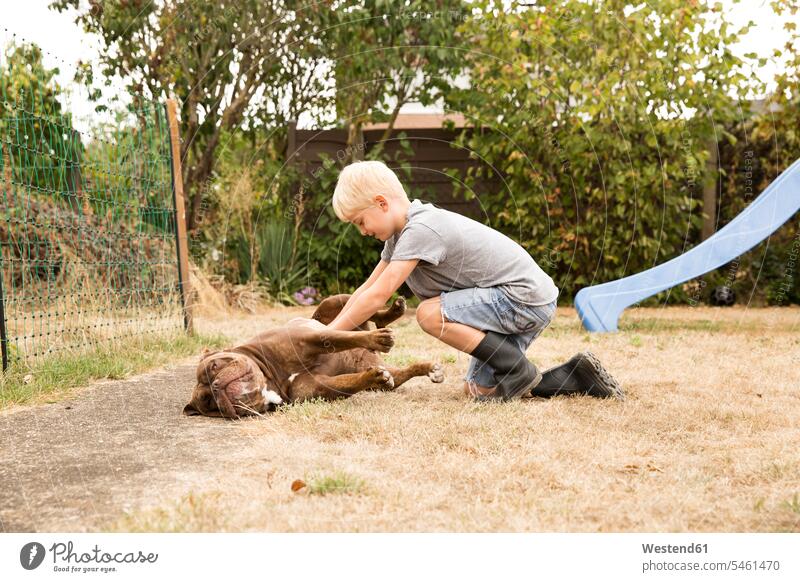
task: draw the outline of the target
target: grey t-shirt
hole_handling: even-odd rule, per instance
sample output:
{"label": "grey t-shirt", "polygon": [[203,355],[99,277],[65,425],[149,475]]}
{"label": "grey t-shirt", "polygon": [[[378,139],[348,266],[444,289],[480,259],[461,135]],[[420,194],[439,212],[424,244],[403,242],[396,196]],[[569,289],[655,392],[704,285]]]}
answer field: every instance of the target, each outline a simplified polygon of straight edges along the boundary
{"label": "grey t-shirt", "polygon": [[422,299],[437,296],[442,292],[475,287],[500,287],[513,299],[531,305],[545,305],[557,298],[559,291],[551,277],[545,273],[523,247],[505,235],[477,221],[415,198],[409,206],[405,228],[385,241],[381,256],[383,261],[421,259],[406,281],[412,292]]}

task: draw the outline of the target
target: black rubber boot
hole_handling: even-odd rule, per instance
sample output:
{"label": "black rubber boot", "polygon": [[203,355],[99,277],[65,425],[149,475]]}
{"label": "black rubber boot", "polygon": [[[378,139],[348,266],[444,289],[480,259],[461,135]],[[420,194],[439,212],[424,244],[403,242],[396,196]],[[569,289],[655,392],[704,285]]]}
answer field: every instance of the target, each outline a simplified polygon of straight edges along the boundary
{"label": "black rubber boot", "polygon": [[495,332],[489,330],[485,337],[470,354],[485,362],[494,369],[494,375],[497,383],[493,396],[479,396],[476,400],[510,400],[521,397],[531,391],[542,380],[542,375],[533,363],[529,361],[517,345],[506,335]]}
{"label": "black rubber boot", "polygon": [[585,394],[600,398],[615,398],[624,401],[624,392],[619,384],[605,369],[595,355],[590,352],[581,352],[576,354],[565,363],[546,370],[542,375],[542,380],[531,392],[530,396],[548,398],[563,394]]}

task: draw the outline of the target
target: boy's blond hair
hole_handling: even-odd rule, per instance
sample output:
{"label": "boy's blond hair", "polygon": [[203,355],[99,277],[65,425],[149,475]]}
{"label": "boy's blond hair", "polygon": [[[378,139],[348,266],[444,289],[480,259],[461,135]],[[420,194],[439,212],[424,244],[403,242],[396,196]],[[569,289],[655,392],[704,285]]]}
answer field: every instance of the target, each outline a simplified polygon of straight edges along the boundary
{"label": "boy's blond hair", "polygon": [[407,200],[407,195],[397,175],[381,161],[362,161],[352,163],[344,168],[339,175],[333,197],[332,204],[337,217],[343,221],[348,221],[347,217],[373,205],[372,199],[376,195],[381,194],[390,199],[403,198]]}

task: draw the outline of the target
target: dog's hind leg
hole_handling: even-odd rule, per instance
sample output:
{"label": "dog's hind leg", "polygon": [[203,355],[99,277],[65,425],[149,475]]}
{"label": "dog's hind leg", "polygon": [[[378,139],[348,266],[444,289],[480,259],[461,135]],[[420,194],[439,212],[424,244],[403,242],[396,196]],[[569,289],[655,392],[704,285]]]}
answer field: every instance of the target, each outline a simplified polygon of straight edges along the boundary
{"label": "dog's hind leg", "polygon": [[415,363],[402,368],[397,368],[389,366],[388,369],[394,378],[395,382],[395,387],[397,387],[413,377],[426,376],[434,383],[440,383],[444,381],[444,369],[439,363],[423,362],[421,363]]}
{"label": "dog's hind leg", "polygon": [[316,398],[322,398],[329,400],[348,397],[365,390],[392,390],[395,385],[394,379],[388,369],[383,366],[373,366],[361,372],[331,376],[306,372],[292,375],[289,379],[288,392],[292,402]]}
{"label": "dog's hind leg", "polygon": [[[351,296],[351,294],[338,294],[329,296],[322,300],[310,318],[317,320],[326,325],[332,322],[341,311]],[[364,329],[368,329],[366,326]]]}

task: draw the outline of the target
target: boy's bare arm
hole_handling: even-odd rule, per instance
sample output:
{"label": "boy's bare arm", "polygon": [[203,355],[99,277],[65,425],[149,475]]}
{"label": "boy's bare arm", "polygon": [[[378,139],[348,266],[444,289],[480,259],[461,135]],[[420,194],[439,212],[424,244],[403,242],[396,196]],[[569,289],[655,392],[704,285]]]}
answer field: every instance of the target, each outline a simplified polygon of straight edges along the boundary
{"label": "boy's bare arm", "polygon": [[372,272],[366,281],[355,290],[348,300],[339,315],[355,303],[356,298],[374,283],[390,263],[381,259]]}
{"label": "boy's bare arm", "polygon": [[[336,329],[344,329],[339,327],[338,327],[341,322],[339,321],[343,314],[349,310],[363,292],[369,288],[386,268],[390,263],[381,259],[372,272],[368,279],[353,292],[340,312],[329,325],[329,327],[336,323],[337,325]],[[353,326],[353,328],[346,328],[350,330],[357,326]]]}
{"label": "boy's bare arm", "polygon": [[420,259],[413,260],[385,262],[385,266],[378,265],[368,280],[360,287],[358,295],[354,293],[337,317],[328,326],[329,328],[350,331],[368,319],[379,309],[383,307],[392,295],[406,279]]}

